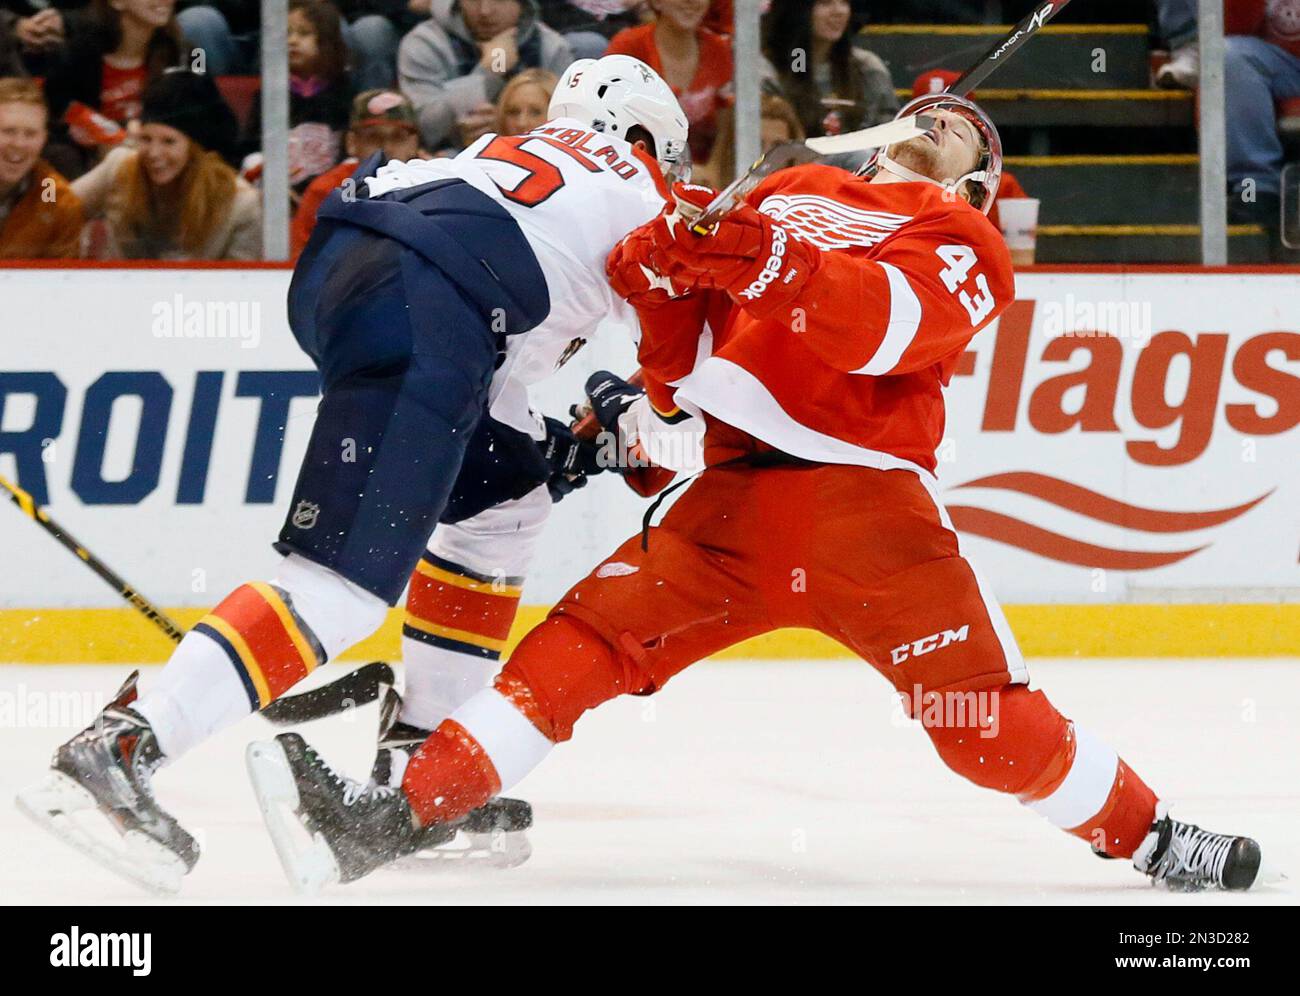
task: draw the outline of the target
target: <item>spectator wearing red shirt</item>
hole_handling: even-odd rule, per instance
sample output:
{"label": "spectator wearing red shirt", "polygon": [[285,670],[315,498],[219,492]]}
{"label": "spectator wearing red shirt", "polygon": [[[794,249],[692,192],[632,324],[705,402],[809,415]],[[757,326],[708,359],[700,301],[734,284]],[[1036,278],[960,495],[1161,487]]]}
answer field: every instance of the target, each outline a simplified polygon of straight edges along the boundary
{"label": "spectator wearing red shirt", "polygon": [[656,17],[653,23],[624,30],[614,37],[606,54],[620,54],[632,56],[648,64],[671,86],[689,120],[691,157],[698,162],[707,162],[716,136],[718,110],[731,103],[733,62],[730,42],[701,26],[709,9],[708,0],[649,0]]}
{"label": "spectator wearing red shirt", "polygon": [[77,177],[96,161],[98,149],[81,144],[68,130],[64,116],[73,103],[84,105],[122,126],[139,117],[143,92],[147,83],[181,61],[186,46],[174,19],[175,0],[93,0],[87,19],[74,31],[61,57],[48,75],[45,88],[50,109],[53,137],[46,155],[69,177]]}

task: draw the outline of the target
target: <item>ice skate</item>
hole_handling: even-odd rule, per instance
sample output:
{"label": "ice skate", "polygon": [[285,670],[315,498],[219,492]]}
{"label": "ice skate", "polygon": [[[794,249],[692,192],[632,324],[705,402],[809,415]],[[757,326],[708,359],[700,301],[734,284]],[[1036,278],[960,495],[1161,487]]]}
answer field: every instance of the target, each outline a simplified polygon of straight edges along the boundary
{"label": "ice skate", "polygon": [[1147,837],[1134,856],[1135,867],[1149,876],[1155,885],[1163,885],[1172,891],[1191,892],[1208,890],[1243,891],[1252,887],[1258,879],[1261,865],[1261,850],[1259,844],[1250,838],[1209,832],[1194,825],[1173,820],[1162,805]]}
{"label": "ice skate", "polygon": [[[532,853],[526,832],[532,825],[532,810],[530,804],[522,800],[498,797],[468,814],[458,826],[459,833],[450,841],[441,830],[431,836],[431,843],[410,856],[399,860],[399,866],[407,870],[437,871],[454,864],[475,863],[497,868],[510,868],[524,863]],[[375,785],[399,787],[409,758],[429,736],[431,732],[396,720],[398,701],[381,727],[377,753],[370,779]],[[397,692],[389,692],[394,699]]]}
{"label": "ice skate", "polygon": [[270,835],[290,882],[297,891],[312,894],[331,882],[350,882],[430,844],[440,835],[444,841],[455,835],[452,828],[415,827],[410,808],[399,789],[339,776],[298,734],[280,734],[274,741],[249,744],[246,755],[250,777]]}
{"label": "ice skate", "polygon": [[[150,725],[128,706],[135,700],[138,672],[133,672],[93,724],[56,750],[47,779],[18,793],[16,806],[49,832],[111,871],[156,893],[177,893],[183,879],[200,857],[198,843],[154,799],[150,778],[164,760]],[[96,827],[92,813],[103,817],[107,824]]]}

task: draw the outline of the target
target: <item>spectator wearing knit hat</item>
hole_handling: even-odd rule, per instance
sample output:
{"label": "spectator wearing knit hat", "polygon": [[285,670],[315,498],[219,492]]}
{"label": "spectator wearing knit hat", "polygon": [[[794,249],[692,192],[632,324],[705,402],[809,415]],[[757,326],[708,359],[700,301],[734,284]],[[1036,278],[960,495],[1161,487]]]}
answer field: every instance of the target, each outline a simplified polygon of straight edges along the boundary
{"label": "spectator wearing knit hat", "polygon": [[37,84],[29,79],[0,78],[0,259],[65,258],[78,256],[83,215],[80,202],[63,176],[42,160],[40,154],[47,138],[47,111],[44,98]]}
{"label": "spectator wearing knit hat", "polygon": [[408,98],[394,90],[374,89],[359,94],[353,102],[348,130],[345,137],[347,157],[331,170],[315,178],[303,193],[293,219],[291,231],[292,254],[295,259],[305,246],[315,226],[317,213],[321,205],[330,194],[353,175],[360,164],[378,152],[384,161],[399,160],[406,161],[420,156],[420,143],[415,110]]}
{"label": "spectator wearing knit hat", "polygon": [[187,260],[258,259],[261,253],[261,211],[257,192],[230,168],[222,153],[235,145],[237,126],[234,114],[222,99],[211,77],[178,70],[166,73],[145,88],[137,145],[117,147],[93,170],[72,184],[89,215],[103,214],[108,228],[103,242],[92,254],[100,258]]}

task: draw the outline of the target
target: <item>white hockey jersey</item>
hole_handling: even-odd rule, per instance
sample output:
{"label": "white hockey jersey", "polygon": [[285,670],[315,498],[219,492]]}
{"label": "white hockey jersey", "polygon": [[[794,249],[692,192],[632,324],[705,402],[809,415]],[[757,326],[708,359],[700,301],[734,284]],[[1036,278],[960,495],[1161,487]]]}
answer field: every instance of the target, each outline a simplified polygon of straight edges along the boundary
{"label": "white hockey jersey", "polygon": [[551,309],[546,319],[529,332],[508,338],[505,361],[495,374],[490,393],[491,416],[539,439],[545,437],[539,418],[529,409],[527,388],[563,366],[603,325],[624,327],[635,339],[639,331],[634,311],[610,289],[605,274],[605,260],[616,244],[635,228],[659,215],[666,202],[666,190],[655,160],[619,138],[601,135],[571,119],[555,119],[522,136],[485,135],[454,158],[389,162],[367,181],[372,196],[445,178],[460,178],[500,203],[516,221],[533,250],[547,284]]}

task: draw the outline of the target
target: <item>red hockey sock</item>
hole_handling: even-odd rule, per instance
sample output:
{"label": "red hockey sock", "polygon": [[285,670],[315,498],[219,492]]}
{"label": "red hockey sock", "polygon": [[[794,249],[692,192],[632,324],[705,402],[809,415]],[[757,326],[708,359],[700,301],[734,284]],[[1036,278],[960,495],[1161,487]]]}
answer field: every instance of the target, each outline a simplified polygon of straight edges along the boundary
{"label": "red hockey sock", "polygon": [[927,731],[945,763],[975,784],[1013,795],[1060,828],[1091,843],[1095,849],[1114,857],[1130,857],[1144,838],[1155,815],[1156,796],[1108,745],[1062,716],[1042,693],[1019,685],[1010,685],[984,694],[991,698],[978,712],[985,723],[956,726],[927,725]]}
{"label": "red hockey sock", "polygon": [[411,758],[405,770],[401,786],[421,825],[458,819],[486,802],[499,792],[501,786],[497,771],[481,745],[456,721],[450,719],[443,721]]}

